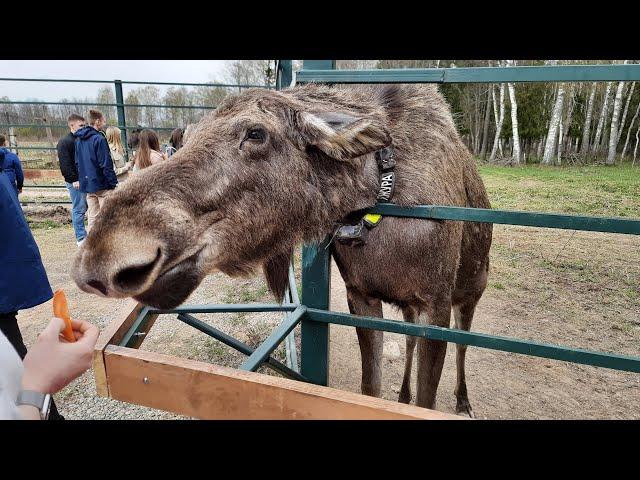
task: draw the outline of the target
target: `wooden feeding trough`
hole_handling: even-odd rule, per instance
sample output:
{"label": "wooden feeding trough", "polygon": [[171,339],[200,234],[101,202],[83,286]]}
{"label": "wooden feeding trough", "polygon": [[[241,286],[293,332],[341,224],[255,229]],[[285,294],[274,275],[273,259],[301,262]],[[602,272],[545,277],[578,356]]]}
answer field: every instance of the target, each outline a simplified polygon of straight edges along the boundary
{"label": "wooden feeding trough", "polygon": [[147,314],[145,323],[136,327],[137,335],[129,341],[127,347],[118,346],[132,330],[144,307],[127,298],[115,313],[115,319],[101,334],[95,348],[93,360],[95,382],[98,395],[200,419],[420,419],[462,419],[457,416],[299,381],[209,364],[158,353],[138,350],[158,314]]}

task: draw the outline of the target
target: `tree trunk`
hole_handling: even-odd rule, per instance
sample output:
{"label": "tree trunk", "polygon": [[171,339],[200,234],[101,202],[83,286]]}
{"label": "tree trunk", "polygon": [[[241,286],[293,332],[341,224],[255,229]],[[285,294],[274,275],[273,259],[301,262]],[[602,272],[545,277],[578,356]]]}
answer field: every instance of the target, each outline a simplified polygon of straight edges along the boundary
{"label": "tree trunk", "polygon": [[509,83],[508,85],[511,108],[513,151],[512,163],[519,164],[520,162],[520,144],[518,128],[517,109],[517,100],[516,102],[514,83]]}
{"label": "tree trunk", "polygon": [[624,147],[622,153],[622,159],[624,160],[629,142],[630,137],[635,121],[637,118],[640,111],[640,102],[639,102],[635,113],[631,121],[631,123],[627,131],[627,134]]}
{"label": "tree trunk", "polygon": [[616,93],[614,102],[609,140],[609,148],[606,163],[608,165],[612,165],[615,163],[615,159],[617,146],[617,141],[619,137],[618,130],[619,119],[622,101],[622,94],[624,86],[624,82],[619,82]]}
{"label": "tree trunk", "polygon": [[[572,142],[571,138],[569,134],[571,126],[574,108],[575,107],[574,94],[578,93],[574,91],[572,84],[569,84],[569,96],[567,112],[566,120],[563,123],[563,141],[562,150],[567,149],[569,154],[570,152]],[[560,159],[560,153],[559,155],[559,161]]]}
{"label": "tree trunk", "polygon": [[[496,131],[493,144],[492,151],[490,157],[490,161],[493,161],[495,159],[496,151],[499,147],[502,155],[502,150],[500,141],[500,136],[504,119],[505,108],[504,99],[504,86],[503,82],[500,86],[499,96],[500,100],[499,114],[497,118],[496,127]],[[495,104],[495,94],[493,94],[494,106]]]}
{"label": "tree trunk", "polygon": [[617,142],[618,144],[621,136],[625,126],[628,110],[629,105],[634,91],[635,85],[636,82],[632,82],[629,92],[628,92],[624,110],[618,133],[618,137]]}
{"label": "tree trunk", "polygon": [[546,141],[546,136],[545,134],[540,140],[538,144],[537,155],[538,160],[540,160],[543,152],[543,146],[545,145]]}
{"label": "tree trunk", "polygon": [[637,131],[635,136],[636,140],[633,156],[632,168],[635,164],[637,151],[638,149],[639,138],[640,130],[640,126]]}
{"label": "tree trunk", "polygon": [[600,144],[601,136],[608,111],[609,98],[611,90],[612,82],[608,82],[607,85],[604,97],[601,113],[598,123],[593,143],[591,149],[592,153],[596,154],[599,149]]}
{"label": "tree trunk", "polygon": [[558,92],[551,119],[547,136],[542,163],[546,165],[553,164],[553,155],[555,151],[555,144],[558,127],[561,117],[564,95],[564,83],[560,83],[558,86]]}
{"label": "tree trunk", "polygon": [[486,151],[488,142],[488,131],[491,109],[491,100],[493,88],[492,84],[487,93],[487,99],[485,111],[484,122],[483,127],[482,144],[480,154],[481,158],[484,160],[486,155]]}
{"label": "tree trunk", "polygon": [[562,155],[563,133],[563,125],[562,118],[561,118],[559,123],[558,130],[558,143],[557,160],[556,164],[561,165],[562,163]]}
{"label": "tree trunk", "polygon": [[586,156],[589,150],[590,140],[590,130],[592,118],[596,88],[596,84],[595,81],[592,85],[591,91],[588,102],[586,115],[583,130],[581,154],[584,158]]}

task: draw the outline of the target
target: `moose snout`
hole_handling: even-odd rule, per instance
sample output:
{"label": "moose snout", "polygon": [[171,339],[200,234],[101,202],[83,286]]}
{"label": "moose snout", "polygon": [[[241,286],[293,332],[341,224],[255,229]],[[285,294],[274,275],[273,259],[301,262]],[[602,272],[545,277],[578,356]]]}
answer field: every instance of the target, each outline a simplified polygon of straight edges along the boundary
{"label": "moose snout", "polygon": [[161,273],[163,261],[163,249],[160,242],[149,239],[142,240],[135,237],[135,245],[131,245],[131,236],[124,241],[119,242],[115,241],[108,242],[112,247],[103,243],[93,245],[87,242],[79,252],[72,272],[72,276],[78,287],[87,292],[109,297],[124,297],[137,295],[148,289]]}

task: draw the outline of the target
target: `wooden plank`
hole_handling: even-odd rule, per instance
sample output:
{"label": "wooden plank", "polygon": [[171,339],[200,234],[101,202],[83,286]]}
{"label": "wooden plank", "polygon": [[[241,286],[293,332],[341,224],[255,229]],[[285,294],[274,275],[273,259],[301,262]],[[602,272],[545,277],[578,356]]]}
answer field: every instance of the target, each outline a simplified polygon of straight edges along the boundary
{"label": "wooden plank", "polygon": [[109,394],[114,399],[202,419],[462,419],[462,417],[321,386],[174,357],[153,352],[147,352],[108,344],[104,352]]}
{"label": "wooden plank", "polygon": [[[109,397],[109,395],[106,369],[104,359],[104,350],[108,345],[120,342],[135,320],[144,306],[130,298],[126,298],[115,311],[113,317],[113,321],[102,331],[94,348],[93,361],[93,368],[97,394],[104,397]],[[144,330],[146,333],[150,330],[158,315],[155,314],[150,316]],[[139,336],[134,348],[138,348],[146,336]]]}

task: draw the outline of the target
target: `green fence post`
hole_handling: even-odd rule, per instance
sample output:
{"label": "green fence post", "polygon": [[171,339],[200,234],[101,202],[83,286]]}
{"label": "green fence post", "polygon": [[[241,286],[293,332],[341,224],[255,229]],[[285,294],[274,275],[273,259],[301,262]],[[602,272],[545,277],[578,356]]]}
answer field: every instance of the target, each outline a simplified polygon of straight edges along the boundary
{"label": "green fence post", "polygon": [[[330,249],[326,248],[331,237],[327,237],[320,245],[304,245],[302,252],[302,304],[310,308],[329,309],[330,281]],[[301,323],[301,346],[300,350],[301,364],[301,374],[314,384],[327,385],[329,368],[329,344],[330,330],[329,325],[309,320],[304,316]],[[309,61],[305,60],[302,68],[325,69],[333,69],[335,64],[333,60],[323,61]]]}
{"label": "green fence post", "polygon": [[124,104],[124,99],[121,80],[114,80],[115,90],[115,94],[117,106],[117,111],[118,125],[122,130],[124,150],[126,160],[128,161],[128,146],[126,124],[126,120]]}
{"label": "green fence post", "polygon": [[[327,237],[320,245],[304,245],[302,251],[302,304],[308,307],[329,310],[330,283],[330,250],[326,247],[331,237]],[[327,385],[329,368],[329,339],[330,329],[329,324],[309,320],[304,315],[301,322],[301,343],[300,350],[301,374],[314,384]]]}

